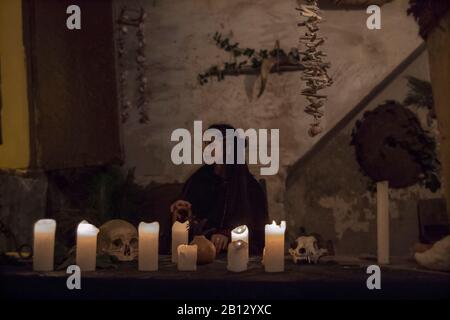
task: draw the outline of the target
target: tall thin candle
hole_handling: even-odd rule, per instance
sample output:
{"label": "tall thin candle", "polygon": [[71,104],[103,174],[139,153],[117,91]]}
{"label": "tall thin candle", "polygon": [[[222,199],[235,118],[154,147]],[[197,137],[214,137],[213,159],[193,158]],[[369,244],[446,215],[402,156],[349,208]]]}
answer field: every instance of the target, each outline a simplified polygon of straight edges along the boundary
{"label": "tall thin candle", "polygon": [[265,237],[264,262],[265,272],[280,272],[284,271],[284,250],[286,223],[285,221],[282,221],[280,225],[277,225],[274,220],[273,223],[265,225]]}
{"label": "tall thin candle", "polygon": [[159,235],[159,231],[160,227],[158,222],[148,223],[141,222],[139,225],[139,257],[138,266],[139,270],[144,271],[154,271],[158,270],[158,253]]}
{"label": "tall thin candle", "polygon": [[172,229],[172,244],[171,248],[172,256],[172,262],[176,264],[178,257],[178,251],[177,249],[179,245],[183,245],[188,244],[188,234],[189,222],[187,221],[183,223],[177,221],[173,224]]}
{"label": "tall thin candle", "polygon": [[96,267],[97,236],[99,231],[94,225],[90,224],[86,221],[83,221],[78,225],[77,232],[76,263],[80,267],[81,271],[95,271]]}
{"label": "tall thin candle", "polygon": [[54,253],[55,241],[56,221],[52,219],[41,219],[35,223],[34,227],[33,264],[33,269],[36,271],[52,271],[54,267]]}

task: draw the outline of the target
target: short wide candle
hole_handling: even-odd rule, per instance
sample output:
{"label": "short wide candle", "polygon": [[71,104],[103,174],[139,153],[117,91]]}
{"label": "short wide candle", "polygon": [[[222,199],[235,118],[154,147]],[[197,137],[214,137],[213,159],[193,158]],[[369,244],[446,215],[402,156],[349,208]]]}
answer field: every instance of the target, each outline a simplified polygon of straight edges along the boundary
{"label": "short wide candle", "polygon": [[34,227],[33,264],[33,270],[38,271],[52,271],[54,267],[54,253],[55,241],[56,221],[52,219],[41,219],[35,223]]}
{"label": "short wide candle", "polygon": [[242,240],[238,240],[230,243],[228,246],[227,261],[228,259],[227,270],[234,272],[241,272],[247,270],[248,262],[248,243]]}
{"label": "short wide candle", "polygon": [[178,252],[177,250],[178,246],[184,244],[188,244],[188,234],[189,222],[187,221],[183,223],[177,221],[173,224],[172,229],[172,244],[171,248],[172,256],[172,262],[176,264],[178,256]]}
{"label": "short wide candle", "polygon": [[265,241],[264,256],[263,260],[266,273],[267,272],[280,272],[284,271],[284,246],[285,238],[286,222],[282,221],[280,225],[277,225],[274,220],[273,223],[265,225]]}
{"label": "short wide candle", "polygon": [[160,227],[158,222],[148,223],[141,222],[138,229],[139,231],[139,244],[138,269],[141,271],[154,271],[158,270],[158,253],[159,235],[159,231]]}
{"label": "short wide candle", "polygon": [[97,236],[99,231],[94,225],[90,224],[86,221],[82,221],[78,226],[77,231],[76,261],[76,264],[80,267],[81,271],[95,271],[96,267]]}
{"label": "short wide candle", "polygon": [[180,245],[177,247],[178,259],[177,264],[178,270],[183,271],[196,271],[197,267],[197,245]]}

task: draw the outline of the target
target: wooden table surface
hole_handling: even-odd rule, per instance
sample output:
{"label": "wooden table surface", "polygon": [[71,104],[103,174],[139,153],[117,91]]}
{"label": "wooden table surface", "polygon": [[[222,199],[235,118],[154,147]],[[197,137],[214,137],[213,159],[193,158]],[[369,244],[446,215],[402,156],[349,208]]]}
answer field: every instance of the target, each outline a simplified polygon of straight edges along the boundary
{"label": "wooden table surface", "polygon": [[64,271],[59,271],[39,273],[31,271],[31,263],[19,266],[0,266],[0,296],[9,299],[174,299],[180,300],[193,299],[355,299],[448,299],[450,295],[450,273],[436,272],[422,269],[410,261],[404,260],[393,261],[393,265],[381,267],[381,290],[367,290],[366,280],[370,275],[366,273],[367,266],[374,263],[369,261],[346,257],[342,258],[333,257],[317,265],[295,265],[287,258],[284,273],[265,273],[259,258],[251,258],[248,272],[233,273],[226,270],[226,261],[223,256],[211,264],[199,266],[196,272],[179,272],[168,256],[160,256],[159,272],[138,272],[136,262],[122,264],[116,269],[108,269],[82,273],[81,290],[68,290],[66,284],[68,274]]}

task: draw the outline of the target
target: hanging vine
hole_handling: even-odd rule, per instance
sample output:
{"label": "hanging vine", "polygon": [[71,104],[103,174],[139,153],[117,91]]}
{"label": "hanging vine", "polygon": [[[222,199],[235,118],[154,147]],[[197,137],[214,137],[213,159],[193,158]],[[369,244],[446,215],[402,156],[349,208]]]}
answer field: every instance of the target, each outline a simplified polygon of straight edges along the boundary
{"label": "hanging vine", "polygon": [[295,48],[288,53],[280,48],[280,44],[277,40],[273,49],[263,49],[257,50],[253,48],[244,48],[239,46],[239,43],[231,41],[229,37],[224,37],[221,33],[215,32],[213,39],[218,48],[230,54],[230,61],[222,63],[221,65],[214,65],[208,68],[205,72],[198,74],[198,80],[201,85],[206,84],[212,78],[222,81],[227,76],[235,76],[247,74],[260,74],[261,78],[261,83],[258,98],[263,94],[268,78],[268,74],[275,72],[279,73],[286,72],[303,70],[304,67],[300,64],[299,54]]}
{"label": "hanging vine", "polygon": [[297,25],[307,29],[299,39],[298,48],[294,48],[287,52],[281,48],[278,40],[272,50],[241,47],[238,42],[232,42],[228,37],[224,37],[221,33],[215,32],[213,38],[217,47],[229,53],[231,58],[229,62],[211,66],[204,72],[197,75],[200,85],[204,85],[212,78],[222,81],[227,76],[237,76],[245,74],[260,74],[261,83],[258,98],[263,94],[270,73],[279,73],[291,71],[302,71],[301,80],[305,82],[306,86],[300,93],[307,98],[308,104],[303,111],[314,118],[307,133],[312,137],[323,131],[320,122],[324,114],[323,108],[327,99],[325,95],[318,92],[334,83],[326,70],[331,67],[329,62],[324,62],[322,58],[327,55],[318,48],[324,44],[325,39],[319,35],[319,29],[318,25],[322,20],[316,0],[299,0],[296,9],[300,12],[301,20]]}
{"label": "hanging vine", "polygon": [[129,110],[133,104],[126,93],[126,86],[128,78],[128,69],[125,61],[128,56],[128,52],[126,49],[125,39],[131,28],[136,29],[136,35],[137,47],[134,60],[136,64],[137,82],[138,88],[138,97],[135,104],[139,114],[139,123],[147,123],[149,119],[147,113],[148,99],[146,93],[148,80],[146,76],[147,66],[147,61],[145,51],[146,47],[145,34],[144,34],[146,14],[143,8],[137,9],[131,9],[124,6],[121,10],[118,21],[119,28],[117,41],[118,51],[118,63],[120,71],[119,83],[120,87],[120,92],[121,118],[123,123],[127,122],[129,115]]}
{"label": "hanging vine", "polygon": [[300,60],[305,68],[302,73],[301,79],[305,82],[306,88],[302,90],[301,94],[305,96],[309,103],[305,108],[305,112],[313,117],[313,121],[308,132],[311,137],[321,133],[323,129],[320,124],[320,122],[324,114],[323,108],[327,99],[327,95],[319,94],[318,92],[334,83],[326,71],[330,67],[330,63],[324,62],[322,58],[327,55],[318,48],[324,44],[325,39],[319,35],[319,24],[323,18],[319,15],[320,11],[316,0],[298,0],[298,6],[296,9],[300,12],[301,20],[298,24],[299,27],[306,28],[306,32],[299,38],[299,42],[298,51],[300,55]]}

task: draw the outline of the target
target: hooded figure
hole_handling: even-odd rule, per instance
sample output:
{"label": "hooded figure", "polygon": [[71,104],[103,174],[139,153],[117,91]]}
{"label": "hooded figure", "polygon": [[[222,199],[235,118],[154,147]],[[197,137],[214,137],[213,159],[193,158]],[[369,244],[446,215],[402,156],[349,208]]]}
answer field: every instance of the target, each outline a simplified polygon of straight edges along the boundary
{"label": "hooded figure", "polygon": [[[231,236],[231,230],[240,225],[246,225],[249,229],[249,241],[250,251],[255,254],[260,254],[264,245],[264,228],[268,220],[267,200],[264,192],[260,185],[249,171],[247,164],[237,164],[237,158],[238,137],[233,136],[234,154],[234,164],[226,164],[227,146],[231,146],[230,140],[220,144],[222,150],[223,164],[208,164],[201,167],[188,179],[183,188],[182,195],[171,207],[173,221],[186,219],[187,214],[191,220],[202,225],[202,232],[215,244],[217,252],[226,249]],[[225,140],[231,138],[227,136],[227,129],[235,131],[233,127],[225,124],[216,124],[209,127],[220,131]]]}

